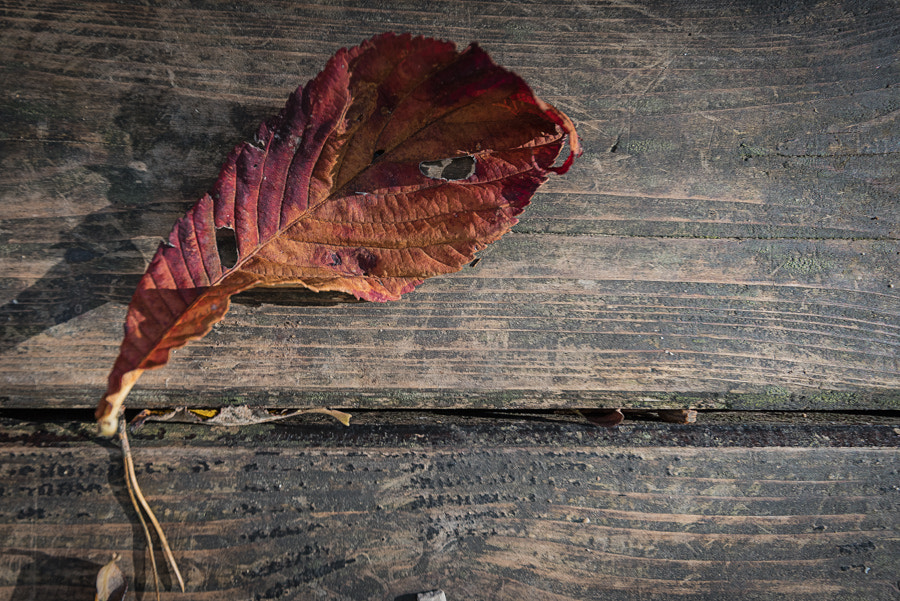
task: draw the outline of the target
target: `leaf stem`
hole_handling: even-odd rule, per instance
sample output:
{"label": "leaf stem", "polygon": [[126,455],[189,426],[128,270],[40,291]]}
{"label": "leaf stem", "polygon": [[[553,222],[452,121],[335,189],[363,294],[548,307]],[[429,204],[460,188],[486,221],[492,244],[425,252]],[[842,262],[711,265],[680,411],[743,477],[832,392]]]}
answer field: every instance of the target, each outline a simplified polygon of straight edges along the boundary
{"label": "leaf stem", "polygon": [[126,471],[126,482],[129,494],[145,532],[150,548],[150,554],[157,594],[159,600],[159,581],[149,530],[142,514],[142,510],[147,514],[160,540],[160,544],[167,561],[178,580],[182,593],[185,589],[184,582],[166,537],[155,515],[143,495],[137,480],[125,423],[124,417],[120,417],[118,431],[122,446],[123,458]]}

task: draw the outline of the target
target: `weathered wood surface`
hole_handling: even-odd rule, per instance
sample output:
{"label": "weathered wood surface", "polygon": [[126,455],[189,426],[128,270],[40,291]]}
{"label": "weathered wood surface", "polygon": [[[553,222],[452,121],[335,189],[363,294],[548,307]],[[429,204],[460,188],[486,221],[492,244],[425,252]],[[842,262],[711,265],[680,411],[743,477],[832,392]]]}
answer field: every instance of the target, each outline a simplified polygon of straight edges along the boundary
{"label": "weathered wood surface", "polygon": [[301,296],[239,304],[207,339],[178,352],[168,368],[144,376],[131,400],[132,406],[242,402],[271,405],[418,406],[684,405],[749,408],[897,408],[900,404],[898,195],[900,191],[900,65],[897,58],[900,5],[887,1],[636,3],[392,2],[209,4],[0,2],[0,405],[8,407],[89,407],[96,403],[119,345],[124,309],[145,262],[181,212],[210,186],[227,151],[280,108],[291,89],[315,75],[334,51],[385,30],[409,31],[466,42],[477,39],[498,61],[531,81],[538,94],[569,113],[584,138],[586,153],[570,174],[547,183],[512,234],[484,253],[481,263],[456,275],[432,280],[402,301],[378,307]]}
{"label": "weathered wood surface", "polygon": [[[133,447],[143,490],[161,517],[186,578],[188,594],[166,592],[164,599],[414,599],[413,593],[443,587],[449,599],[544,600],[770,599],[879,601],[897,599],[900,569],[900,429],[865,418],[754,424],[740,428],[708,422],[705,414],[695,427],[633,422],[611,431],[555,416],[461,418],[452,414],[361,414],[350,428],[325,422],[258,426],[236,430],[149,423],[134,439]],[[116,551],[129,581],[152,599],[148,555],[124,486],[117,447],[93,440],[92,426],[83,422],[33,423],[0,419],[0,596],[1,600],[90,598],[96,572]]]}

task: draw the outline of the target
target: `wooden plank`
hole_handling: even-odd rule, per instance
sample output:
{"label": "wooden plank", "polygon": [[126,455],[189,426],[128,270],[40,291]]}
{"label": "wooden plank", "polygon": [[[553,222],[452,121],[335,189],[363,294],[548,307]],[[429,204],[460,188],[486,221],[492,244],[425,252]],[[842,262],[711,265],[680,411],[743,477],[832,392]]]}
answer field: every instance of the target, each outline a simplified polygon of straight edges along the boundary
{"label": "wooden plank", "polygon": [[254,297],[261,306],[239,305],[209,339],[180,353],[172,366],[143,378],[133,400],[146,405],[246,402],[286,405],[333,403],[349,406],[553,406],[602,404],[773,408],[898,408],[898,196],[900,192],[898,63],[894,60],[900,11],[895,3],[833,1],[812,7],[786,2],[747,6],[651,1],[636,4],[466,3],[315,4],[267,3],[265,7],[165,7],[96,3],[7,3],[0,18],[0,141],[0,404],[22,408],[94,405],[118,346],[123,309],[148,258],[183,209],[209,187],[226,152],[281,106],[291,88],[313,76],[333,51],[389,28],[481,43],[498,61],[526,77],[541,96],[571,114],[584,138],[586,154],[569,175],[551,180],[510,237],[488,251],[477,268],[431,282],[395,306],[332,305],[336,298]]}
{"label": "wooden plank", "polygon": [[[598,238],[517,235],[484,253],[484,260],[461,275],[427,282],[418,292],[397,303],[318,306],[239,305],[207,338],[179,351],[167,368],[145,375],[133,398],[143,405],[176,405],[221,399],[273,406],[337,403],[343,406],[416,405],[430,391],[429,404],[446,407],[618,403],[632,390],[646,391],[630,404],[684,403],[671,393],[682,393],[694,404],[711,407],[853,408],[859,399],[833,391],[866,388],[870,404],[898,407],[897,302],[879,292],[885,277],[900,267],[896,254],[876,251],[872,243]],[[107,306],[35,336],[4,358],[6,406],[90,406],[101,390],[107,367],[116,355],[122,308]],[[35,356],[45,358],[40,373],[28,373]],[[23,383],[13,380],[20,373],[31,377]]]}
{"label": "wooden plank", "polygon": [[[134,443],[140,483],[167,529],[193,599],[395,599],[439,586],[452,599],[720,599],[740,596],[761,599],[896,599],[900,551],[896,478],[900,465],[896,426],[831,425],[832,442],[816,428],[770,425],[770,438],[791,445],[816,435],[820,448],[757,446],[752,435],[701,423],[695,426],[636,424],[609,430],[558,419],[462,419],[451,416],[407,414],[392,418],[382,412],[347,429],[337,425],[271,425],[221,431],[200,426],[148,425]],[[89,423],[28,423],[6,418],[1,422],[0,599],[89,598],[97,570],[117,551],[129,580],[149,592],[149,560],[124,487],[117,449],[93,441]],[[864,432],[880,432],[873,448],[840,447],[841,429],[865,442]],[[698,433],[713,448],[661,446],[684,434]]]}

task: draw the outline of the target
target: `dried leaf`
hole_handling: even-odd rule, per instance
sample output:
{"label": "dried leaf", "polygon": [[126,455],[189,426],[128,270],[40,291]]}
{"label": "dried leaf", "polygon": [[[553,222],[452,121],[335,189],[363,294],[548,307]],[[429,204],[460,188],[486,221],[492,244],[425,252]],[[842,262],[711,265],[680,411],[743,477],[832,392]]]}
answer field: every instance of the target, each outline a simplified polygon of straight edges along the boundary
{"label": "dried leaf", "polygon": [[[124,398],[143,371],[166,364],[170,351],[204,335],[227,311],[231,295],[253,287],[299,285],[318,291],[344,291],[366,301],[393,301],[431,276],[455,272],[473,260],[475,253],[506,233],[550,172],[565,173],[580,150],[574,127],[566,115],[535,97],[524,80],[495,64],[475,43],[459,53],[452,43],[384,33],[352,49],[340,49],[317,77],[291,95],[283,112],[260,127],[254,142],[241,144],[229,154],[213,190],[186,213],[154,256],[129,306],[122,346],[96,414],[103,434],[112,435]],[[553,166],[567,138],[571,152],[561,166]]]}
{"label": "dried leaf", "polygon": [[96,581],[96,592],[95,601],[120,601],[124,599],[127,588],[127,583],[123,574],[117,564],[119,558],[118,554],[114,554],[110,562],[105,565],[99,570]]}
{"label": "dried leaf", "polygon": [[610,428],[617,426],[624,420],[624,415],[621,409],[584,409],[577,411],[589,422],[598,426]]}
{"label": "dried leaf", "polygon": [[279,421],[305,414],[323,414],[332,417],[344,425],[349,426],[351,415],[337,410],[326,408],[315,408],[302,410],[284,411],[250,407],[242,405],[210,410],[199,409],[179,408],[167,412],[159,413],[146,410],[131,422],[133,428],[137,428],[147,422],[168,422],[202,424],[214,426],[231,427],[251,425]]}
{"label": "dried leaf", "polygon": [[660,419],[665,422],[684,424],[692,424],[696,422],[697,418],[697,411],[693,409],[667,409],[665,410],[658,410],[657,413]]}

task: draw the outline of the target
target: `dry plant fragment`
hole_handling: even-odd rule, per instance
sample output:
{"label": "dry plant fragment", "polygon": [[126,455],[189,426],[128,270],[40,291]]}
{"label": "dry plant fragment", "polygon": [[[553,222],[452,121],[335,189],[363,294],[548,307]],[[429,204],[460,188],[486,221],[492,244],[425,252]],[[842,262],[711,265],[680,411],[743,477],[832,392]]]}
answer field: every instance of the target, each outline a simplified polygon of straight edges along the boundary
{"label": "dry plant fragment", "polygon": [[120,558],[118,554],[113,554],[112,560],[102,567],[99,571],[96,580],[96,590],[95,601],[122,601],[127,591],[127,583],[117,563]]}
{"label": "dry plant fragment", "polygon": [[237,427],[279,421],[306,414],[323,414],[333,418],[345,426],[349,426],[352,415],[341,411],[323,407],[307,409],[282,411],[238,405],[239,406],[227,406],[220,409],[194,409],[181,407],[163,413],[146,410],[142,412],[131,422],[132,431],[148,422],[169,422],[202,424],[210,426]]}

